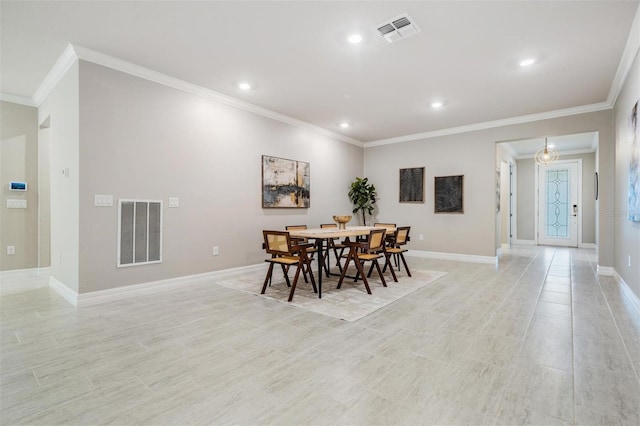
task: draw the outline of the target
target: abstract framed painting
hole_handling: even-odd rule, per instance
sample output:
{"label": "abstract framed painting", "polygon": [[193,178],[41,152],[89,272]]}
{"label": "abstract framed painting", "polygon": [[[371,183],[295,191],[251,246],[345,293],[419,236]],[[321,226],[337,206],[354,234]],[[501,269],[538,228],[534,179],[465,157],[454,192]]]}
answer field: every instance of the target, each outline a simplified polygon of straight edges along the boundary
{"label": "abstract framed painting", "polygon": [[453,176],[435,177],[434,198],[434,213],[464,213],[463,204],[463,179],[464,175],[455,175]]}
{"label": "abstract framed painting", "polygon": [[424,175],[425,167],[420,167],[418,168],[410,168],[400,169],[399,184],[399,202],[404,203],[424,203]]}
{"label": "abstract framed painting", "polygon": [[262,208],[310,208],[310,163],[264,155],[262,157]]}

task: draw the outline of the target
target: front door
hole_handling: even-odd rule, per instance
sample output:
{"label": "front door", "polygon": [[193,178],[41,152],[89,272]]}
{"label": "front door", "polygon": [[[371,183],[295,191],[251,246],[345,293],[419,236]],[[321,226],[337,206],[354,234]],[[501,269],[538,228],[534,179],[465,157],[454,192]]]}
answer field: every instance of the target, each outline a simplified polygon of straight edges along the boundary
{"label": "front door", "polygon": [[538,171],[539,187],[538,216],[539,220],[538,229],[538,243],[542,245],[551,245],[573,247],[578,247],[578,220],[580,212],[579,199],[579,165],[577,161],[562,161],[545,166],[540,165]]}

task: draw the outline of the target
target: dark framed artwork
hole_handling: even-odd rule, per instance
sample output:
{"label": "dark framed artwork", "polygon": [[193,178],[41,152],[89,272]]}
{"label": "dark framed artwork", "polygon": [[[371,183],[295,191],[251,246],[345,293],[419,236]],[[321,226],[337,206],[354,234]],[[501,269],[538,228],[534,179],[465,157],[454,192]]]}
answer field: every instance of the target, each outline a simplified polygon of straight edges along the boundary
{"label": "dark framed artwork", "polygon": [[404,203],[424,203],[424,175],[425,167],[420,167],[418,168],[410,168],[400,169],[399,182],[399,202]]}
{"label": "dark framed artwork", "polygon": [[262,208],[310,208],[310,163],[263,155],[262,158]]}
{"label": "dark framed artwork", "polygon": [[464,175],[456,175],[452,176],[435,177],[434,194],[435,198],[434,209],[435,213],[464,213],[463,206],[463,179]]}

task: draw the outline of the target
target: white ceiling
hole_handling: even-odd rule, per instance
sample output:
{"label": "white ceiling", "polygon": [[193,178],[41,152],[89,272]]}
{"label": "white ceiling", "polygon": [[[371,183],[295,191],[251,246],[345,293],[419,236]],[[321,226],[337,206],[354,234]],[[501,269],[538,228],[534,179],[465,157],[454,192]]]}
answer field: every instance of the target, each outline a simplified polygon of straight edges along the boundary
{"label": "white ceiling", "polygon": [[[610,93],[639,1],[500,1],[346,2],[306,1],[288,2],[140,1],[118,2],[2,1],[0,13],[0,90],[4,95],[31,98],[68,44],[83,46],[365,142],[608,102]],[[391,45],[376,35],[375,25],[407,11],[423,32]],[[365,39],[358,46],[346,43],[346,36],[359,31]],[[539,61],[529,68],[518,67],[519,60],[532,56]],[[240,80],[250,81],[255,88],[246,93],[236,87]],[[444,101],[444,107],[434,111],[429,105],[434,99]],[[344,131],[338,125],[346,119],[352,126]]]}

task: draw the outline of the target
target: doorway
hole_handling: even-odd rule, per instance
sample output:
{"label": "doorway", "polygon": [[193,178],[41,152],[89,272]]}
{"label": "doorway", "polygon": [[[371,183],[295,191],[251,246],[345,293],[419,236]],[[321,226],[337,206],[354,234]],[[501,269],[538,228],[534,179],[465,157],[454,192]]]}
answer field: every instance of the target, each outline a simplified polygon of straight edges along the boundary
{"label": "doorway", "polygon": [[582,159],[559,161],[551,165],[536,165],[537,201],[537,228],[538,244],[571,247],[577,247],[580,240],[581,222],[582,166]]}

